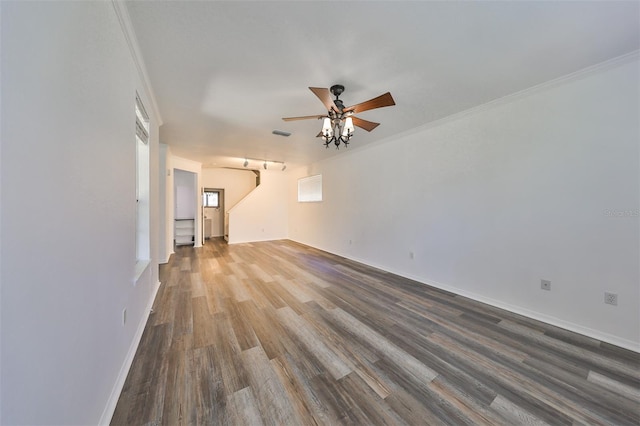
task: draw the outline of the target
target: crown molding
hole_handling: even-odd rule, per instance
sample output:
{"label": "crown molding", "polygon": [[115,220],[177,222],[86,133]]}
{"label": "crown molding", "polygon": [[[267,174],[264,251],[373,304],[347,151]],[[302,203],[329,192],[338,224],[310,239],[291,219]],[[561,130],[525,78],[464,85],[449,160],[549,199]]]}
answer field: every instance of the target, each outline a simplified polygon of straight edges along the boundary
{"label": "crown molding", "polygon": [[111,0],[120,24],[132,57],[142,82],[144,91],[150,102],[154,115],[158,122],[158,126],[161,126],[163,123],[153,90],[137,40],[125,2],[122,0]]}
{"label": "crown molding", "polygon": [[[450,122],[456,121],[466,117],[475,115],[528,97],[596,74],[607,71],[632,62],[640,60],[640,50],[635,50],[630,52],[587,67],[579,70],[498,98],[456,113],[437,119],[419,126],[382,139],[355,149],[350,148],[349,152],[344,154],[344,157],[369,149],[438,127]],[[336,156],[317,161],[320,163],[327,161],[335,160]]]}
{"label": "crown molding", "polygon": [[579,80],[617,67],[624,64],[636,61],[640,58],[640,50],[636,50],[626,54],[595,64],[579,70],[530,87],[487,102],[483,104],[471,108],[434,121],[407,132],[407,134],[411,134],[442,125],[442,124],[485,111],[526,98],[535,94]]}

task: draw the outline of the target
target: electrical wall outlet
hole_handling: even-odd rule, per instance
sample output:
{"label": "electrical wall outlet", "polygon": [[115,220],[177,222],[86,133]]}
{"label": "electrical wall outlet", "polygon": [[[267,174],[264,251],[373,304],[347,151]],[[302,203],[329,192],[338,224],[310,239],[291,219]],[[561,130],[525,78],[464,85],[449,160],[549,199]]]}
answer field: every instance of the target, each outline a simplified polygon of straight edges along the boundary
{"label": "electrical wall outlet", "polygon": [[618,295],[614,293],[610,293],[606,292],[604,294],[604,303],[607,304],[617,306],[618,302]]}
{"label": "electrical wall outlet", "polygon": [[541,289],[549,291],[551,290],[551,281],[547,280],[541,280]]}

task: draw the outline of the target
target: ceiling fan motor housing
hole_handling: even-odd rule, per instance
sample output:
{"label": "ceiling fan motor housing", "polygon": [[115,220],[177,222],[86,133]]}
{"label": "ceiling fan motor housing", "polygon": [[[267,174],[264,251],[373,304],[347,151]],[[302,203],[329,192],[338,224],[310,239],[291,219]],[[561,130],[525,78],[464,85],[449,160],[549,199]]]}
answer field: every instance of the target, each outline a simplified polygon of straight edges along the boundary
{"label": "ceiling fan motor housing", "polygon": [[343,85],[340,85],[339,84],[331,86],[330,90],[333,95],[337,97],[336,98],[340,96],[344,91],[345,89]]}

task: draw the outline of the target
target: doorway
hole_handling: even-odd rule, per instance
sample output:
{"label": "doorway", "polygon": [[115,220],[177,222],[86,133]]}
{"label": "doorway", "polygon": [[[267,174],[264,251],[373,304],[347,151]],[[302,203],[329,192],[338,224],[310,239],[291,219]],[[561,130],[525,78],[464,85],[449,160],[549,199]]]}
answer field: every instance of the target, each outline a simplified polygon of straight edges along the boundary
{"label": "doorway", "polygon": [[178,169],[174,169],[174,243],[176,246],[181,245],[195,245],[196,227],[196,215],[198,203],[197,196],[197,176],[195,173]]}
{"label": "doorway", "polygon": [[202,193],[202,217],[204,225],[203,228],[203,241],[210,238],[223,237],[224,235],[224,222],[225,218],[224,209],[224,189],[220,188],[203,188]]}

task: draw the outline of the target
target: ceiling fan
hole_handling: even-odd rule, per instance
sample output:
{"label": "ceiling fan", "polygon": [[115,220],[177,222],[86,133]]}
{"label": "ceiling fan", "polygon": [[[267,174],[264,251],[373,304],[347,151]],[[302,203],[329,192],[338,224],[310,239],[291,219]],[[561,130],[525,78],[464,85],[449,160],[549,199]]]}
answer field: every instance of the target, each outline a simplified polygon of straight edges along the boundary
{"label": "ceiling fan", "polygon": [[[325,88],[309,87],[310,90],[320,99],[327,109],[327,114],[295,117],[287,117],[282,119],[285,121],[290,121],[310,119],[323,119],[323,127],[321,132],[316,136],[322,138],[326,147],[333,143],[338,150],[341,142],[347,146],[354,132],[354,125],[370,132],[380,124],[365,120],[354,116],[358,113],[373,109],[395,105],[395,102],[390,93],[387,92],[377,97],[361,103],[347,107],[345,107],[343,101],[338,98],[345,90],[344,85],[333,85],[330,89]],[[331,94],[335,95],[335,99],[332,99]]]}

